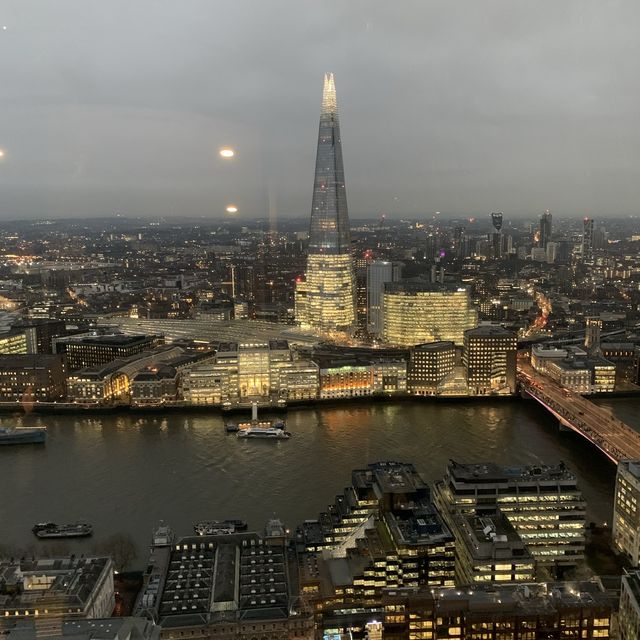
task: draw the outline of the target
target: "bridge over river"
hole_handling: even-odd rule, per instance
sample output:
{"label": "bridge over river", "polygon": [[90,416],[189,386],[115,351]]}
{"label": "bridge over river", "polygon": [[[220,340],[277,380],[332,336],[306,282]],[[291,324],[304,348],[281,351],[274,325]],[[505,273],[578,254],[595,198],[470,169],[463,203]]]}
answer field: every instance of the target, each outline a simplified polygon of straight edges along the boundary
{"label": "bridge over river", "polygon": [[623,459],[640,459],[640,434],[617,418],[608,410],[595,404],[579,394],[569,391],[550,378],[537,372],[525,358],[518,357],[518,377],[521,390],[544,406],[559,420],[560,424],[580,434],[596,446],[616,464]]}

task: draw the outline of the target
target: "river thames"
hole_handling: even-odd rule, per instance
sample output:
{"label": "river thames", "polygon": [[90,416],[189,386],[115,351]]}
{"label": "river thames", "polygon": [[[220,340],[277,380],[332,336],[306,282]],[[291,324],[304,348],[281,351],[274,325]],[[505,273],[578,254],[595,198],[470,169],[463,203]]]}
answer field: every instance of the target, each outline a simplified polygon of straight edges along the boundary
{"label": "river thames", "polygon": [[[478,403],[413,402],[361,404],[291,410],[285,418],[293,437],[287,441],[245,441],[224,433],[225,416],[203,413],[74,415],[7,417],[3,422],[27,426],[44,424],[49,428],[47,445],[0,447],[0,548],[28,550],[46,544],[36,540],[29,529],[38,521],[72,522],[84,520],[94,524],[94,539],[63,542],[72,551],[86,551],[112,533],[127,532],[138,544],[138,566],[144,564],[151,531],[162,518],[179,534],[191,534],[193,523],[203,519],[243,518],[256,530],[275,514],[291,528],[305,519],[315,518],[350,481],[350,471],[374,461],[389,459],[414,462],[419,472],[430,482],[440,479],[450,458],[463,462],[490,461],[511,465],[564,462],[576,473],[587,502],[590,521],[610,522],[616,467],[597,449],[573,433],[559,432],[556,421],[533,401],[510,400]],[[611,400],[605,404],[636,428],[640,428],[636,400]]]}

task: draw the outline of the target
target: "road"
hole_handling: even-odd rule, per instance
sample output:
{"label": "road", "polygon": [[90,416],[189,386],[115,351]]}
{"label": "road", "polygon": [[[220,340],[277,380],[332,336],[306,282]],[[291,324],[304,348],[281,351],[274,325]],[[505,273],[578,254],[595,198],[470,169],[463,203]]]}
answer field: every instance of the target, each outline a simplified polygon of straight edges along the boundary
{"label": "road", "polygon": [[569,391],[550,378],[534,370],[527,358],[518,357],[518,377],[522,389],[557,416],[562,424],[581,434],[595,445],[616,463],[623,459],[640,459],[640,434],[614,416],[610,411],[595,404],[577,393]]}

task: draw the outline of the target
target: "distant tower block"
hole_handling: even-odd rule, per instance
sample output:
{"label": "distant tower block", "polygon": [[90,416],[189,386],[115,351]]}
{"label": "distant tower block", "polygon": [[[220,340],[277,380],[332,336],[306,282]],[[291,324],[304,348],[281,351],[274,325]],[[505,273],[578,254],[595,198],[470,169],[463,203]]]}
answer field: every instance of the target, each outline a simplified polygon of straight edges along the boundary
{"label": "distant tower block", "polygon": [[590,351],[593,351],[599,349],[601,336],[602,322],[599,317],[587,317],[585,321],[585,348]]}
{"label": "distant tower block", "polygon": [[296,320],[301,326],[325,332],[352,332],[355,327],[356,296],[354,267],[351,252],[350,231],[335,84],[333,74],[327,73],[324,78],[324,83],[317,150],[306,275],[306,280],[297,284],[295,298]]}
{"label": "distant tower block", "polygon": [[581,256],[583,261],[587,261],[591,260],[593,256],[594,234],[594,220],[590,218],[586,217],[583,220],[583,230],[581,246]]}
{"label": "distant tower block", "polygon": [[548,209],[542,215],[540,219],[539,226],[539,237],[538,246],[546,249],[551,237],[552,231],[552,215]]}
{"label": "distant tower block", "polygon": [[503,221],[503,212],[493,212],[491,215],[492,223],[494,230],[490,239],[492,247],[492,254],[494,258],[501,258],[503,253],[503,237],[501,232]]}

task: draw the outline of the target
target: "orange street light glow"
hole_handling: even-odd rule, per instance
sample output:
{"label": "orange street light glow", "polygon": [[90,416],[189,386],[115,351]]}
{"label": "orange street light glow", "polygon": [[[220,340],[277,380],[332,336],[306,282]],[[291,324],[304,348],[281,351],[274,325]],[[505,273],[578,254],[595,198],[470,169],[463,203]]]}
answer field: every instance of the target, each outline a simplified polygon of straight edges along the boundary
{"label": "orange street light glow", "polygon": [[237,206],[233,205],[228,205],[226,208],[227,213],[237,213],[238,211],[238,210]]}
{"label": "orange street light glow", "polygon": [[5,154],[4,150],[0,149],[0,158],[2,158],[6,155]]}
{"label": "orange street light glow", "polygon": [[219,153],[221,157],[226,158],[230,158],[234,157],[235,153],[233,149],[225,147],[225,148],[220,149]]}

